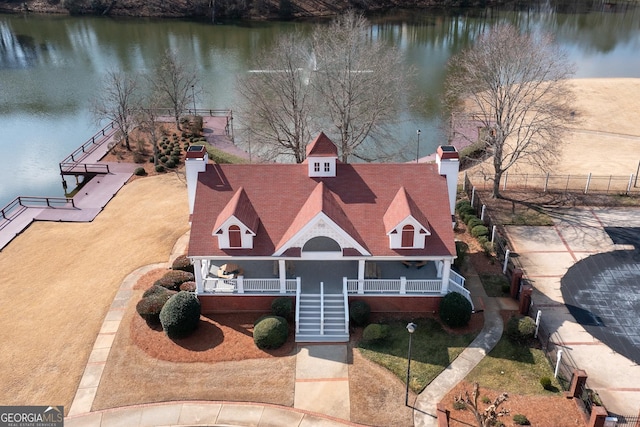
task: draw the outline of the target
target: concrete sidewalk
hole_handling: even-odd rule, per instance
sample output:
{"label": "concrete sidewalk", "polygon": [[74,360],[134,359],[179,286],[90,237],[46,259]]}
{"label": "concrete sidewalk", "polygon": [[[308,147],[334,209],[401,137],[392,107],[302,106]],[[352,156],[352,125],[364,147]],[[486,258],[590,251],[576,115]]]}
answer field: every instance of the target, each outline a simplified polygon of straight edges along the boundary
{"label": "concrete sidewalk", "polygon": [[414,427],[437,427],[436,406],[445,396],[448,392],[464,379],[467,375],[497,343],[501,338],[503,330],[503,322],[500,313],[501,307],[498,298],[488,298],[477,275],[473,274],[466,277],[466,283],[474,297],[480,297],[484,304],[484,326],[480,333],[464,351],[436,378],[418,395],[414,405]]}

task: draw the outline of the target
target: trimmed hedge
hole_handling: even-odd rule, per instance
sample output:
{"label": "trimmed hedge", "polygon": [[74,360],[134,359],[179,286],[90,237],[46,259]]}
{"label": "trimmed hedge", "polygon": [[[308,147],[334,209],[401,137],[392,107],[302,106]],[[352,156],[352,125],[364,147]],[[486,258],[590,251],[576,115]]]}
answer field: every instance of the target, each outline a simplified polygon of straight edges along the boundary
{"label": "trimmed hedge", "polygon": [[486,236],[490,233],[487,227],[483,225],[477,225],[471,229],[471,234],[472,236],[477,238],[482,236]]}
{"label": "trimmed hedge", "polygon": [[469,251],[469,246],[466,242],[460,241],[456,241],[455,244],[457,257],[454,261],[454,266],[459,270],[461,269],[468,255]]}
{"label": "trimmed hedge", "polygon": [[271,310],[273,315],[285,318],[286,319],[290,319],[292,315],[293,309],[293,302],[291,298],[285,297],[278,297],[273,300],[271,304]]}
{"label": "trimmed hedge", "polygon": [[194,266],[189,258],[185,255],[180,255],[172,261],[171,270],[179,270],[188,272],[194,274]]}
{"label": "trimmed hedge", "polygon": [[484,225],[484,222],[479,218],[475,216],[471,217],[469,217],[466,223],[468,228],[471,229],[479,225]]}
{"label": "trimmed hedge", "polygon": [[155,293],[141,299],[136,306],[136,310],[141,317],[150,325],[156,325],[160,323],[160,313],[166,303],[171,296],[165,289],[163,292]]}
{"label": "trimmed hedge", "polygon": [[194,274],[192,273],[180,270],[170,270],[161,278],[156,281],[153,285],[161,286],[170,290],[178,290],[180,285],[185,282],[194,281]]}
{"label": "trimmed hedge", "polygon": [[450,292],[442,298],[439,307],[439,314],[440,318],[444,324],[452,328],[461,327],[467,325],[471,317],[472,311],[472,305],[464,296],[456,292]]}
{"label": "trimmed hedge", "polygon": [[194,281],[189,281],[182,283],[179,287],[180,291],[195,292],[197,288],[196,282]]}
{"label": "trimmed hedge", "polygon": [[519,343],[526,343],[534,337],[536,328],[535,321],[531,317],[525,316],[513,316],[508,320],[505,333],[510,340]]}
{"label": "trimmed hedge", "polygon": [[373,323],[366,326],[364,330],[362,339],[366,342],[373,342],[384,341],[389,336],[390,330],[389,325],[383,324],[379,324]]}
{"label": "trimmed hedge", "polygon": [[254,342],[259,349],[276,349],[282,346],[287,341],[288,335],[288,322],[284,317],[269,315],[260,318],[255,322],[253,336]]}
{"label": "trimmed hedge", "polygon": [[164,331],[169,338],[174,339],[187,337],[197,328],[200,321],[201,307],[199,300],[190,292],[181,291],[171,297],[166,303],[162,309],[159,317]]}
{"label": "trimmed hedge", "polygon": [[349,316],[351,323],[357,326],[363,326],[367,324],[369,319],[370,313],[370,307],[365,301],[361,300],[356,300],[351,303],[349,307]]}
{"label": "trimmed hedge", "polygon": [[134,174],[134,175],[139,176],[143,176],[148,175],[143,167],[139,167],[135,169]]}

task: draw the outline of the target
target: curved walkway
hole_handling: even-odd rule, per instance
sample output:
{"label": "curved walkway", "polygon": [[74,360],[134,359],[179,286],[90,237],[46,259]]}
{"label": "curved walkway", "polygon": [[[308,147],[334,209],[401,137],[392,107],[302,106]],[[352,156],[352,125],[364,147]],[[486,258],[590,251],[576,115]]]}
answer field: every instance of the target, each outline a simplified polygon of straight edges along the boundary
{"label": "curved walkway", "polygon": [[[473,274],[466,277],[466,282],[474,298],[480,297],[484,303],[484,326],[480,333],[472,342],[454,361],[419,394],[414,405],[414,427],[437,427],[436,406],[445,396],[448,392],[464,379],[467,375],[497,343],[501,338],[503,330],[503,322],[500,313],[500,302],[509,299],[488,298],[477,275]],[[516,304],[512,300],[510,304]],[[506,307],[512,309],[515,307]]]}

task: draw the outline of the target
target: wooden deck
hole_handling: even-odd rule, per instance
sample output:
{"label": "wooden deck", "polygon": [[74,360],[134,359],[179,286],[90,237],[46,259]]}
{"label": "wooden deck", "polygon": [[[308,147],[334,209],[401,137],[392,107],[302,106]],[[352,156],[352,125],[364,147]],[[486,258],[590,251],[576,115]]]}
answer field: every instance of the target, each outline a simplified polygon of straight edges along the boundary
{"label": "wooden deck", "polygon": [[[115,141],[115,127],[111,122],[59,163],[61,175],[83,175],[89,179],[72,199],[39,197],[19,197],[0,210],[0,251],[35,221],[78,222],[91,222],[126,183],[131,177],[137,165],[129,163],[106,162],[102,161]],[[215,146],[244,158],[248,155],[233,144],[232,116],[230,111],[222,110],[198,110],[197,113],[203,115],[206,138],[208,142]]]}

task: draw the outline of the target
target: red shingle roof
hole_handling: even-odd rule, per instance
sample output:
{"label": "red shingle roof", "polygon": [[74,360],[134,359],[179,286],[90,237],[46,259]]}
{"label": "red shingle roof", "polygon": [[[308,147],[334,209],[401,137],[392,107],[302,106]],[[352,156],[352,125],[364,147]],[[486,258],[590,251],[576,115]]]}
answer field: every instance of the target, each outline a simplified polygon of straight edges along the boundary
{"label": "red shingle roof", "polygon": [[[294,229],[299,229],[296,218],[308,218],[311,212],[317,212],[318,199],[322,199],[322,210],[374,256],[428,256],[432,255],[455,256],[455,248],[446,182],[445,177],[438,175],[436,164],[382,164],[338,164],[335,178],[309,178],[307,164],[265,164],[207,165],[206,171],[199,174],[189,247],[189,256],[271,256],[285,236]],[[402,187],[410,194],[416,210],[428,218],[431,233],[424,249],[390,249],[383,218]],[[217,238],[211,234],[217,218],[242,187],[260,222],[254,241],[254,249],[218,249]],[[300,253],[292,248],[286,254]]]}
{"label": "red shingle roof", "polygon": [[307,157],[312,156],[316,156],[337,157],[338,153],[336,145],[322,132],[306,147],[306,153]]}
{"label": "red shingle roof", "polygon": [[390,232],[397,227],[400,222],[411,216],[422,225],[424,229],[429,230],[427,218],[426,217],[406,191],[403,185],[399,190],[385,213],[383,218],[386,233]]}
{"label": "red shingle roof", "polygon": [[248,228],[255,233],[259,224],[259,218],[244,190],[241,186],[235,194],[220,213],[218,215],[212,231],[215,233],[231,216],[235,216],[239,220]]}

